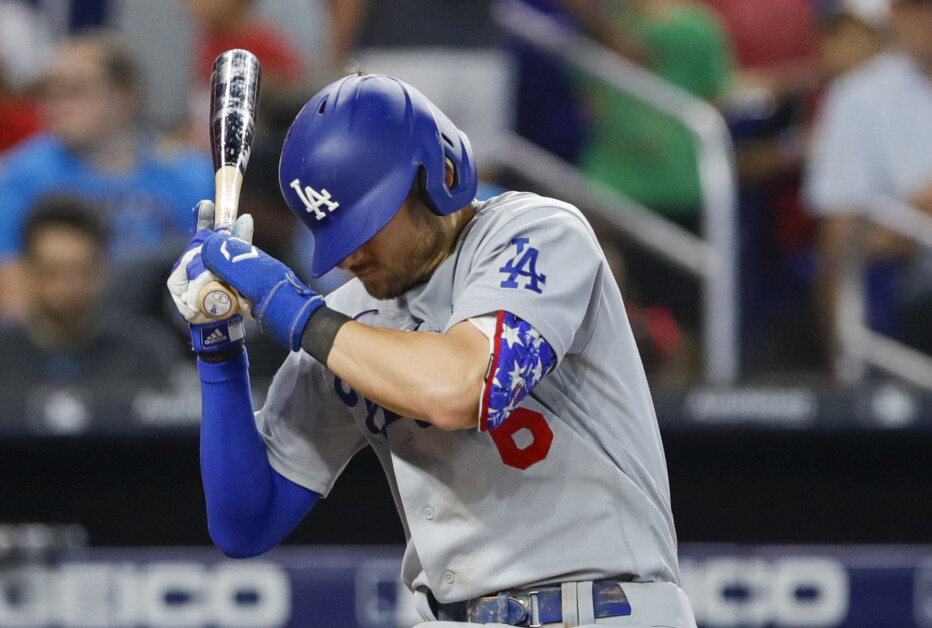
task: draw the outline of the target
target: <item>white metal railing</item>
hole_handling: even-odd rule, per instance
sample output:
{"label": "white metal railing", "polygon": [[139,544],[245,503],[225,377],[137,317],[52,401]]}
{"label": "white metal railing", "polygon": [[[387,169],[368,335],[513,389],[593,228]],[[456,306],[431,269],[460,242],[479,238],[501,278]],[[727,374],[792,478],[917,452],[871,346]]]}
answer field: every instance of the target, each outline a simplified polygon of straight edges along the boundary
{"label": "white metal railing", "polygon": [[[835,330],[838,352],[835,360],[837,378],[843,383],[855,385],[864,375],[869,364],[924,388],[932,389],[932,357],[873,330],[867,324],[867,304],[864,285],[865,249],[863,245],[864,227],[857,236],[862,242],[852,242],[841,261],[837,301],[835,305]],[[880,197],[868,200],[859,212],[867,221],[884,227],[914,241],[928,249],[932,249],[932,217],[908,204],[890,197]]]}
{"label": "white metal railing", "polygon": [[[705,376],[712,383],[733,383],[740,364],[738,278],[736,219],[736,180],[733,145],[727,126],[719,112],[706,102],[662,80],[621,56],[577,33],[549,17],[515,0],[503,0],[495,5],[495,20],[508,33],[603,81],[679,121],[692,132],[696,140],[703,207],[703,240],[643,208],[614,190],[585,179],[574,167],[545,154],[543,150],[515,137],[511,138],[503,165],[546,185],[558,179],[562,182],[561,194],[587,210],[595,209],[601,218],[666,260],[690,270],[703,280],[703,337]],[[542,180],[544,171],[554,178]]]}
{"label": "white metal railing", "polygon": [[526,178],[544,188],[574,199],[581,199],[587,211],[625,234],[641,246],[683,268],[699,279],[714,271],[719,259],[712,245],[633,200],[623,196],[612,187],[586,177],[574,166],[558,158],[548,151],[515,134],[510,134],[503,143],[502,166],[518,170]]}

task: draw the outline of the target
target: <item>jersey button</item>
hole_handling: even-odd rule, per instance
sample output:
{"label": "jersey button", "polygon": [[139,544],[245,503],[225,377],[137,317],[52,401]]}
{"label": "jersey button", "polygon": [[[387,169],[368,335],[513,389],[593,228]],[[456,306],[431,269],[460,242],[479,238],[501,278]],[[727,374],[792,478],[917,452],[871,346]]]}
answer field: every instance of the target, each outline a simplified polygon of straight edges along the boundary
{"label": "jersey button", "polygon": [[455,572],[448,570],[443,572],[442,578],[444,583],[448,584],[452,584],[455,580]]}
{"label": "jersey button", "polygon": [[433,509],[429,505],[422,510],[422,516],[427,520],[433,520],[435,513]]}
{"label": "jersey button", "polygon": [[413,433],[409,433],[406,437],[406,442],[409,446],[413,446],[416,442],[416,437]]}

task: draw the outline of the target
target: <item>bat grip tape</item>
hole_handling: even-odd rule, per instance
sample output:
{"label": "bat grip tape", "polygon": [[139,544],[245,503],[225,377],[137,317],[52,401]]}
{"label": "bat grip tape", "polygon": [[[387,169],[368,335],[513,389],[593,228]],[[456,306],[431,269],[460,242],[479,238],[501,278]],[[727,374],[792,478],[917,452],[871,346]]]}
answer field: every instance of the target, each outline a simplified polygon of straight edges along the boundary
{"label": "bat grip tape", "polygon": [[312,313],[302,333],[301,346],[304,350],[322,364],[326,365],[331,350],[337,333],[344,324],[353,319],[328,307],[322,306]]}

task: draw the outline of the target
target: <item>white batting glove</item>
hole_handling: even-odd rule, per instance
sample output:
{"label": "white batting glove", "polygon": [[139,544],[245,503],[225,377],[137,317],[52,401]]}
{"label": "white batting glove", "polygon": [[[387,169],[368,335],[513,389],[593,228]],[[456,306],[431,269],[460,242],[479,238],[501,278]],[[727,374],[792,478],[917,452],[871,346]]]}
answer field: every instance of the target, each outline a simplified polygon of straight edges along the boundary
{"label": "white batting glove", "polygon": [[[218,277],[205,268],[200,256],[204,240],[213,233],[215,208],[214,203],[209,200],[201,200],[194,210],[196,218],[195,234],[189,243],[185,251],[173,267],[167,282],[167,286],[178,311],[187,322],[193,325],[215,324],[215,319],[209,317],[200,311],[199,295],[202,288],[211,281],[218,281]],[[250,214],[244,214],[238,218],[232,230],[232,236],[251,243],[254,231],[254,221]],[[249,305],[244,299],[239,298],[240,311],[249,312]]]}

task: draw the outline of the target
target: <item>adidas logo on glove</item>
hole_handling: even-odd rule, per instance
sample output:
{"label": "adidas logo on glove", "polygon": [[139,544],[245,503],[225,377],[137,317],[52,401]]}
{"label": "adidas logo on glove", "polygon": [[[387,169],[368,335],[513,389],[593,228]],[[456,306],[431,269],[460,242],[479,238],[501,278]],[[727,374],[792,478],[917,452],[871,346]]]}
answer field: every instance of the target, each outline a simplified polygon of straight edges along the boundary
{"label": "adidas logo on glove", "polygon": [[211,346],[221,342],[228,340],[227,336],[220,328],[216,328],[212,333],[205,337],[202,336],[202,343],[204,347]]}

